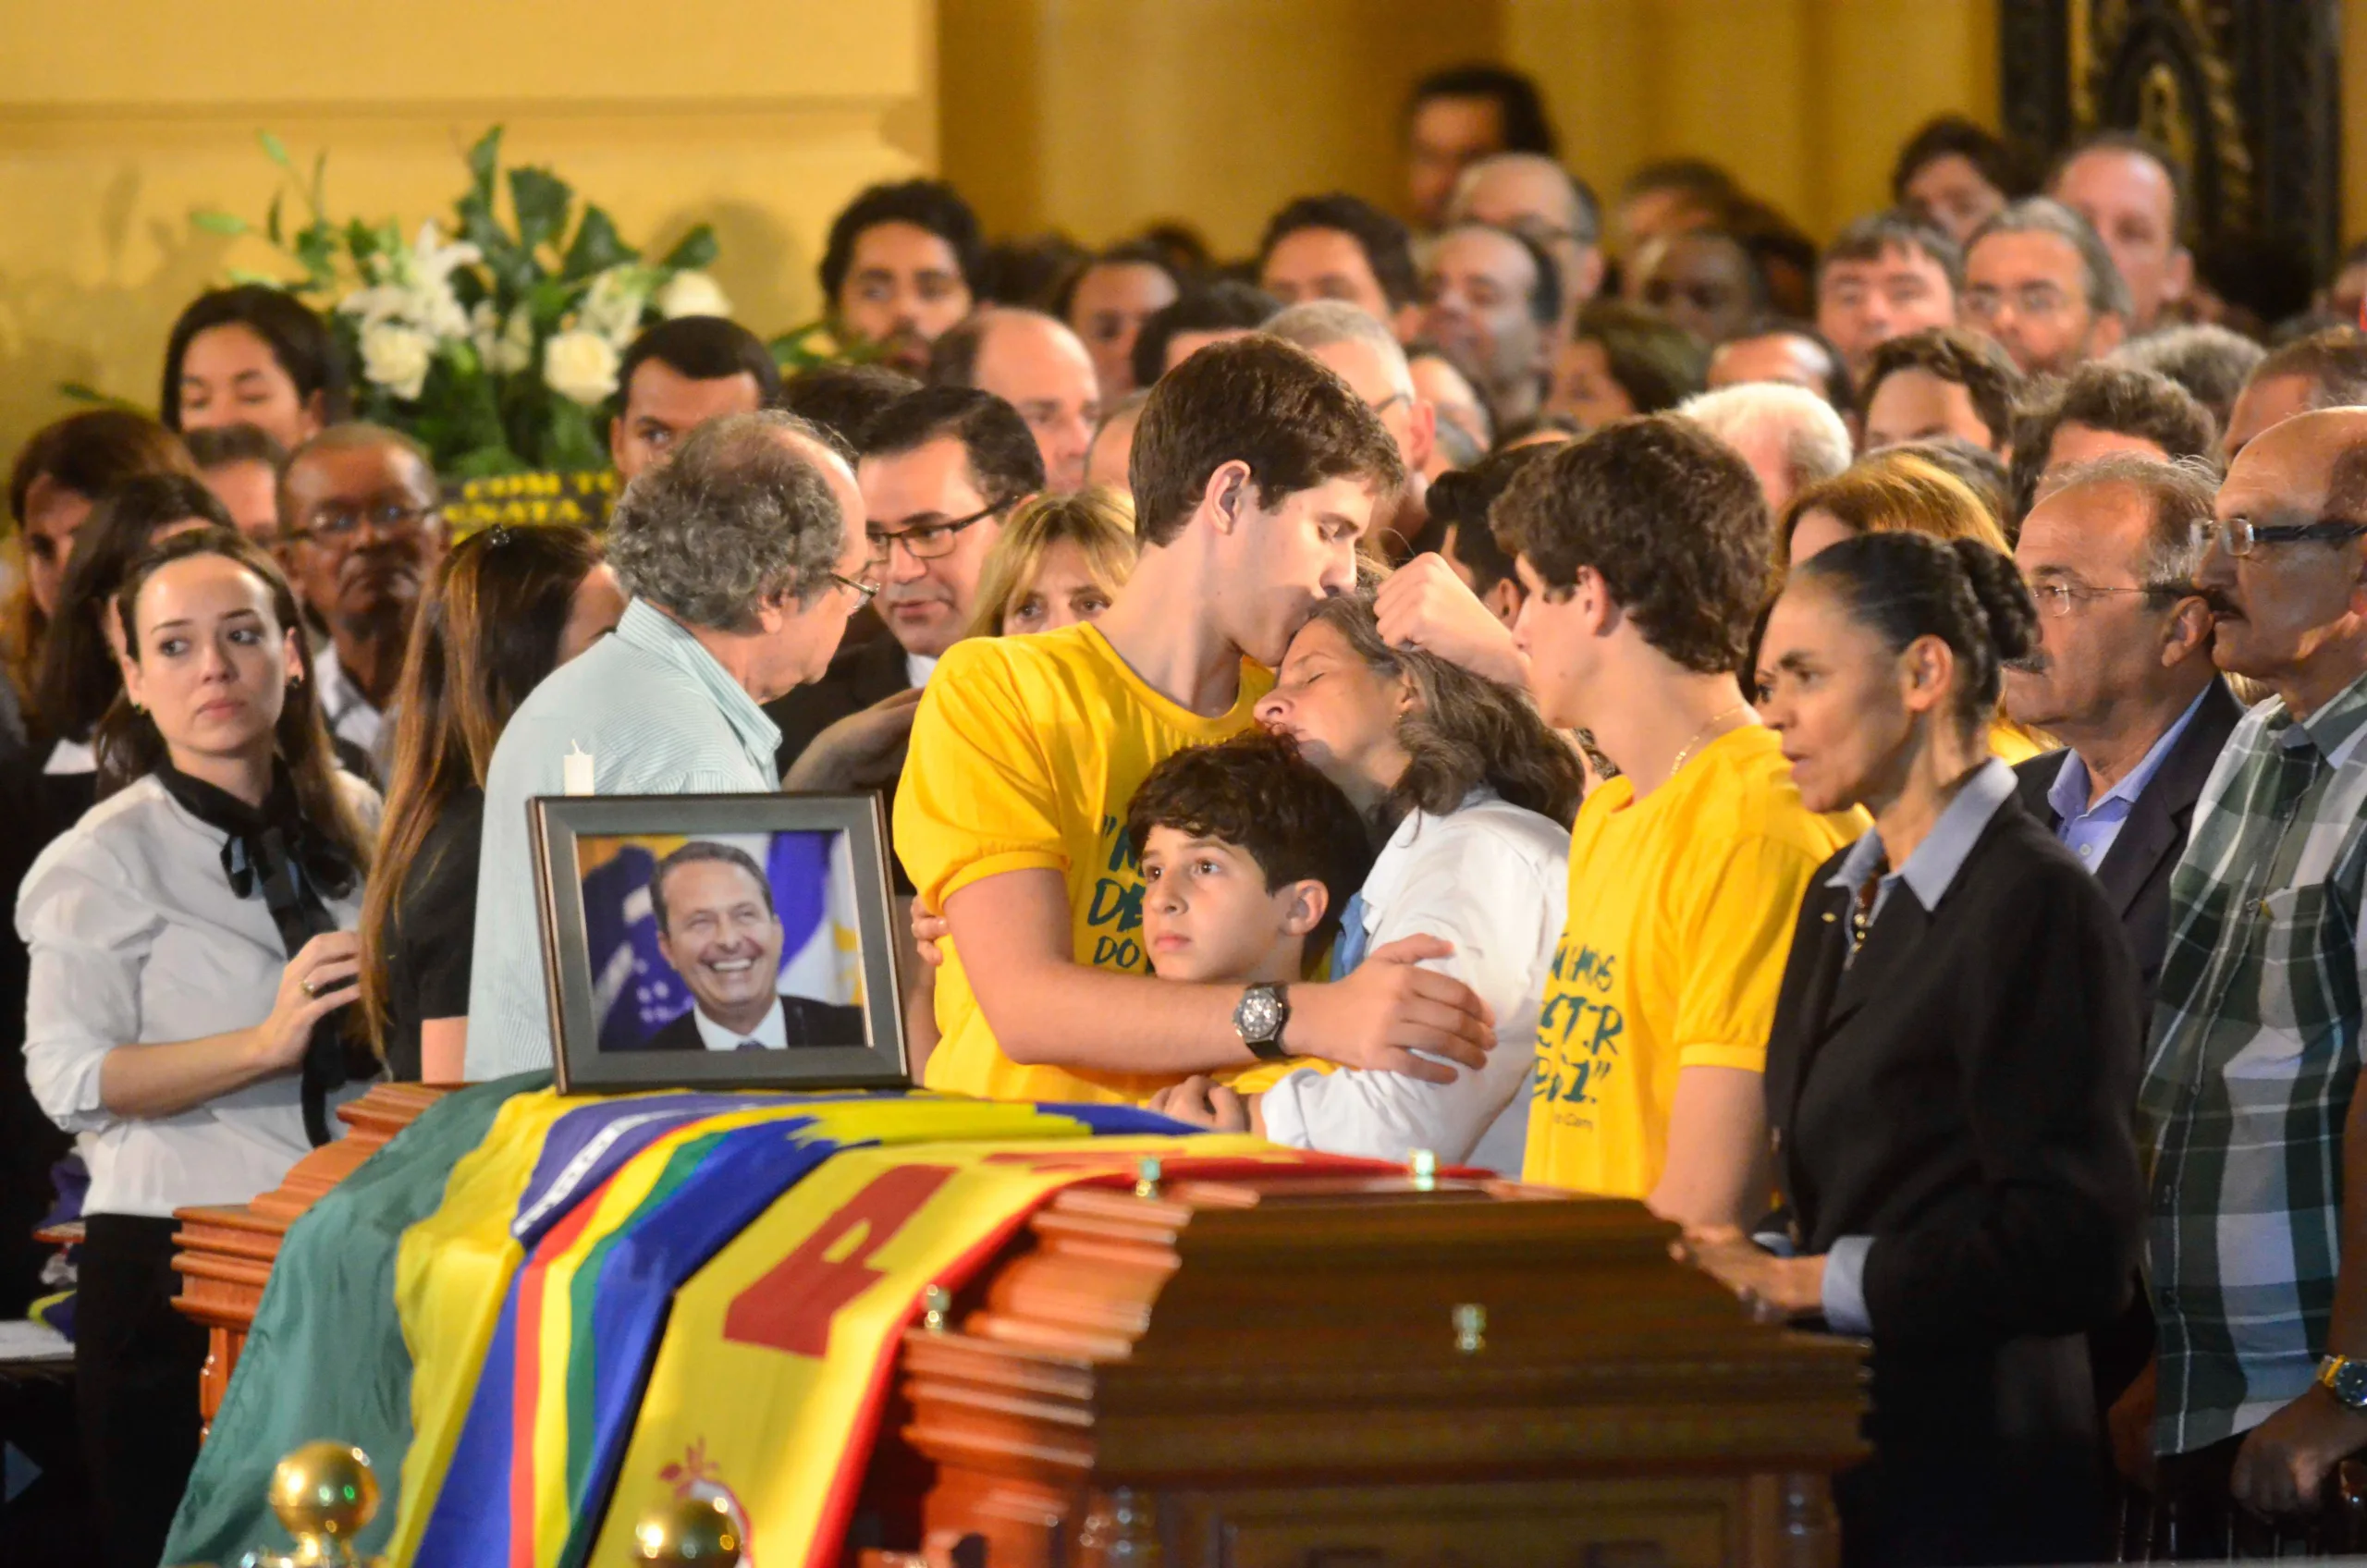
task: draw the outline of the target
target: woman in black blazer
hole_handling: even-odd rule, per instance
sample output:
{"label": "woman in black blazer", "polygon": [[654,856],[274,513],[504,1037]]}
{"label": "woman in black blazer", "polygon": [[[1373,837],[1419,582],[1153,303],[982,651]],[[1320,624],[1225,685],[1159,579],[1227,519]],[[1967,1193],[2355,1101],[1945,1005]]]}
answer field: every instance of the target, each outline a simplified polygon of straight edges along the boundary
{"label": "woman in black blazer", "polygon": [[2089,873],[2016,802],[2014,773],[1987,752],[2001,666],[2035,645],[2035,608],[2009,560],[1983,545],[1903,533],[1866,535],[1835,545],[1799,567],[1772,617],[1760,657],[1763,706],[1810,810],[1869,809],[1876,828],[1819,871],[1805,900],[1772,1023],[1765,1081],[1781,1211],[1760,1236],[1696,1235],[1684,1249],[1767,1317],[1812,1320],[1872,1340],[1872,1459],[1835,1482],[1847,1563],[2064,1562],[2106,1556],[2106,1492],[2083,1336],[2119,1312],[2136,1263],[2144,1203],[2131,1122],[2141,1039],[2132,962],[2120,924]]}

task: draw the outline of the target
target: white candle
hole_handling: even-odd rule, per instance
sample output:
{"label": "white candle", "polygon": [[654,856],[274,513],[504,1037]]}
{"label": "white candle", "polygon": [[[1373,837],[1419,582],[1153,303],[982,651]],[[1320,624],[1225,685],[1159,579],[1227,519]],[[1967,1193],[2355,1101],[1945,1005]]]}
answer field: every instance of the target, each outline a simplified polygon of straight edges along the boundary
{"label": "white candle", "polygon": [[580,743],[570,741],[570,751],[563,756],[563,792],[570,796],[588,796],[595,793],[595,757],[581,749]]}

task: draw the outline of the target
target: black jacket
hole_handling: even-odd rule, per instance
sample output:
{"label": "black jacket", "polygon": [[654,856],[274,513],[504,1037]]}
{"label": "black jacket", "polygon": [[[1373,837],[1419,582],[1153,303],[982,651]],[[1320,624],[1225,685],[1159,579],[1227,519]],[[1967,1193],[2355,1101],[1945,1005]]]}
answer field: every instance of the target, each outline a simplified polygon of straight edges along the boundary
{"label": "black jacket", "polygon": [[[862,1008],[839,1006],[799,998],[779,997],[789,1047],[861,1046],[866,1043]],[[661,1027],[641,1048],[647,1050],[701,1050],[705,1047],[696,1026],[693,1007]]]}
{"label": "black jacket", "polygon": [[1818,871],[1805,900],[1772,1022],[1765,1084],[1779,1185],[1802,1253],[1823,1254],[1842,1236],[1873,1236],[1862,1280],[1873,1345],[1873,1464],[1842,1493],[1846,1530],[1858,1533],[1852,1561],[1927,1560],[1946,1540],[1974,1562],[2082,1560],[2102,1551],[2098,1427],[2083,1333],[2111,1322],[2126,1301],[2140,1248],[2145,1202],[2131,1124],[2142,1034],[2128,939],[2091,876],[2030,816],[2001,804],[1932,913],[1904,883],[1891,892],[1855,962],[1846,965],[1849,893],[1825,886],[1846,851]]}
{"label": "black jacket", "polygon": [[891,636],[881,633],[860,642],[841,645],[820,680],[798,688],[763,706],[765,711],[782,732],[777,761],[783,775],[823,729],[911,686],[904,648]]}
{"label": "black jacket", "polygon": [[[842,645],[819,681],[797,688],[764,707],[783,734],[777,763],[783,775],[820,731],[837,721],[911,687],[905,652],[894,637],[882,631],[853,645]],[[888,855],[892,892],[909,898],[915,892],[898,855]],[[879,790],[887,819],[893,823],[896,788],[892,780]]]}
{"label": "black jacket", "polygon": [[[2126,822],[2094,875],[2127,931],[2136,959],[2140,992],[2150,1006],[2166,947],[2170,876],[2186,844],[2198,800],[2213,766],[2244,710],[2222,680],[2214,680],[2189,726],[2134,802]],[[2052,833],[2061,823],[2047,799],[2068,753],[2054,751],[2018,765],[2018,796],[2025,809]]]}

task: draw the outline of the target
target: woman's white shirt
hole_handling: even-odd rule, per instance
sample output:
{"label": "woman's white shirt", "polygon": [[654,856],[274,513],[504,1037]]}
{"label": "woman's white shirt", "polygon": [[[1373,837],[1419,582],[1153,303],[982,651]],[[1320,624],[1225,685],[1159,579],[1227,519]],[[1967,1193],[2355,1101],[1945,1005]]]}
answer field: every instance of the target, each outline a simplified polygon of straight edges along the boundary
{"label": "woman's white shirt", "polygon": [[1497,1042],[1484,1069],[1460,1071],[1453,1084],[1434,1084],[1389,1072],[1304,1070],[1284,1075],[1265,1095],[1260,1105],[1269,1138],[1282,1145],[1403,1161],[1416,1149],[1429,1149],[1444,1163],[1467,1163],[1516,1175],[1521,1166],[1539,1011],[1551,961],[1565,922],[1570,835],[1568,828],[1482,790],[1444,817],[1417,811],[1401,823],[1376,860],[1362,891],[1367,954],[1401,937],[1429,934],[1453,944],[1453,955],[1424,965],[1463,980],[1493,1009]]}
{"label": "woman's white shirt", "polygon": [[[77,1138],[92,1174],[86,1212],[165,1217],[182,1206],[239,1204],[275,1186],[311,1147],[302,1124],[299,1075],[291,1069],[173,1116],[151,1120],[116,1117],[102,1103],[101,1070],[106,1052],[123,1044],[185,1041],[252,1026],[269,1015],[288,958],[264,899],[233,895],[221,862],[225,834],[196,820],[151,777],[139,780],[96,805],[39,856],[18,895],[17,924],[31,957],[25,1049],[29,1084],[46,1115]],[[325,902],[339,929],[356,926],[361,909],[358,887],[350,897]],[[364,784],[338,776],[374,827],[379,802]],[[351,1085],[332,1103],[358,1096],[365,1085]]]}

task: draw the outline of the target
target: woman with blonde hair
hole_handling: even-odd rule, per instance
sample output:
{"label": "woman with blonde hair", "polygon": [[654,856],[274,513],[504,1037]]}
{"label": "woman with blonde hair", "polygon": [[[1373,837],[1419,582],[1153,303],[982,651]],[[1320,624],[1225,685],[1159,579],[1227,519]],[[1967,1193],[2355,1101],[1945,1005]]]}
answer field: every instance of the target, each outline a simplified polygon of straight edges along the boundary
{"label": "woman with blonde hair", "polygon": [[[1839,474],[1803,488],[1782,514],[1776,539],[1779,570],[1788,572],[1841,540],[1875,533],[1915,533],[1944,542],[1971,539],[2010,558],[2013,549],[1990,509],[1968,485],[1931,460],[1895,447],[1863,459]],[[1988,741],[1993,753],[2010,766],[2057,748],[2050,737],[2005,718],[2001,704]]]}
{"label": "woman with blonde hair", "polygon": [[1107,487],[1089,486],[1074,493],[1036,496],[1012,510],[982,565],[973,617],[967,636],[1015,635],[1048,631],[1097,619],[1132,571],[1139,552],[1130,498]]}

